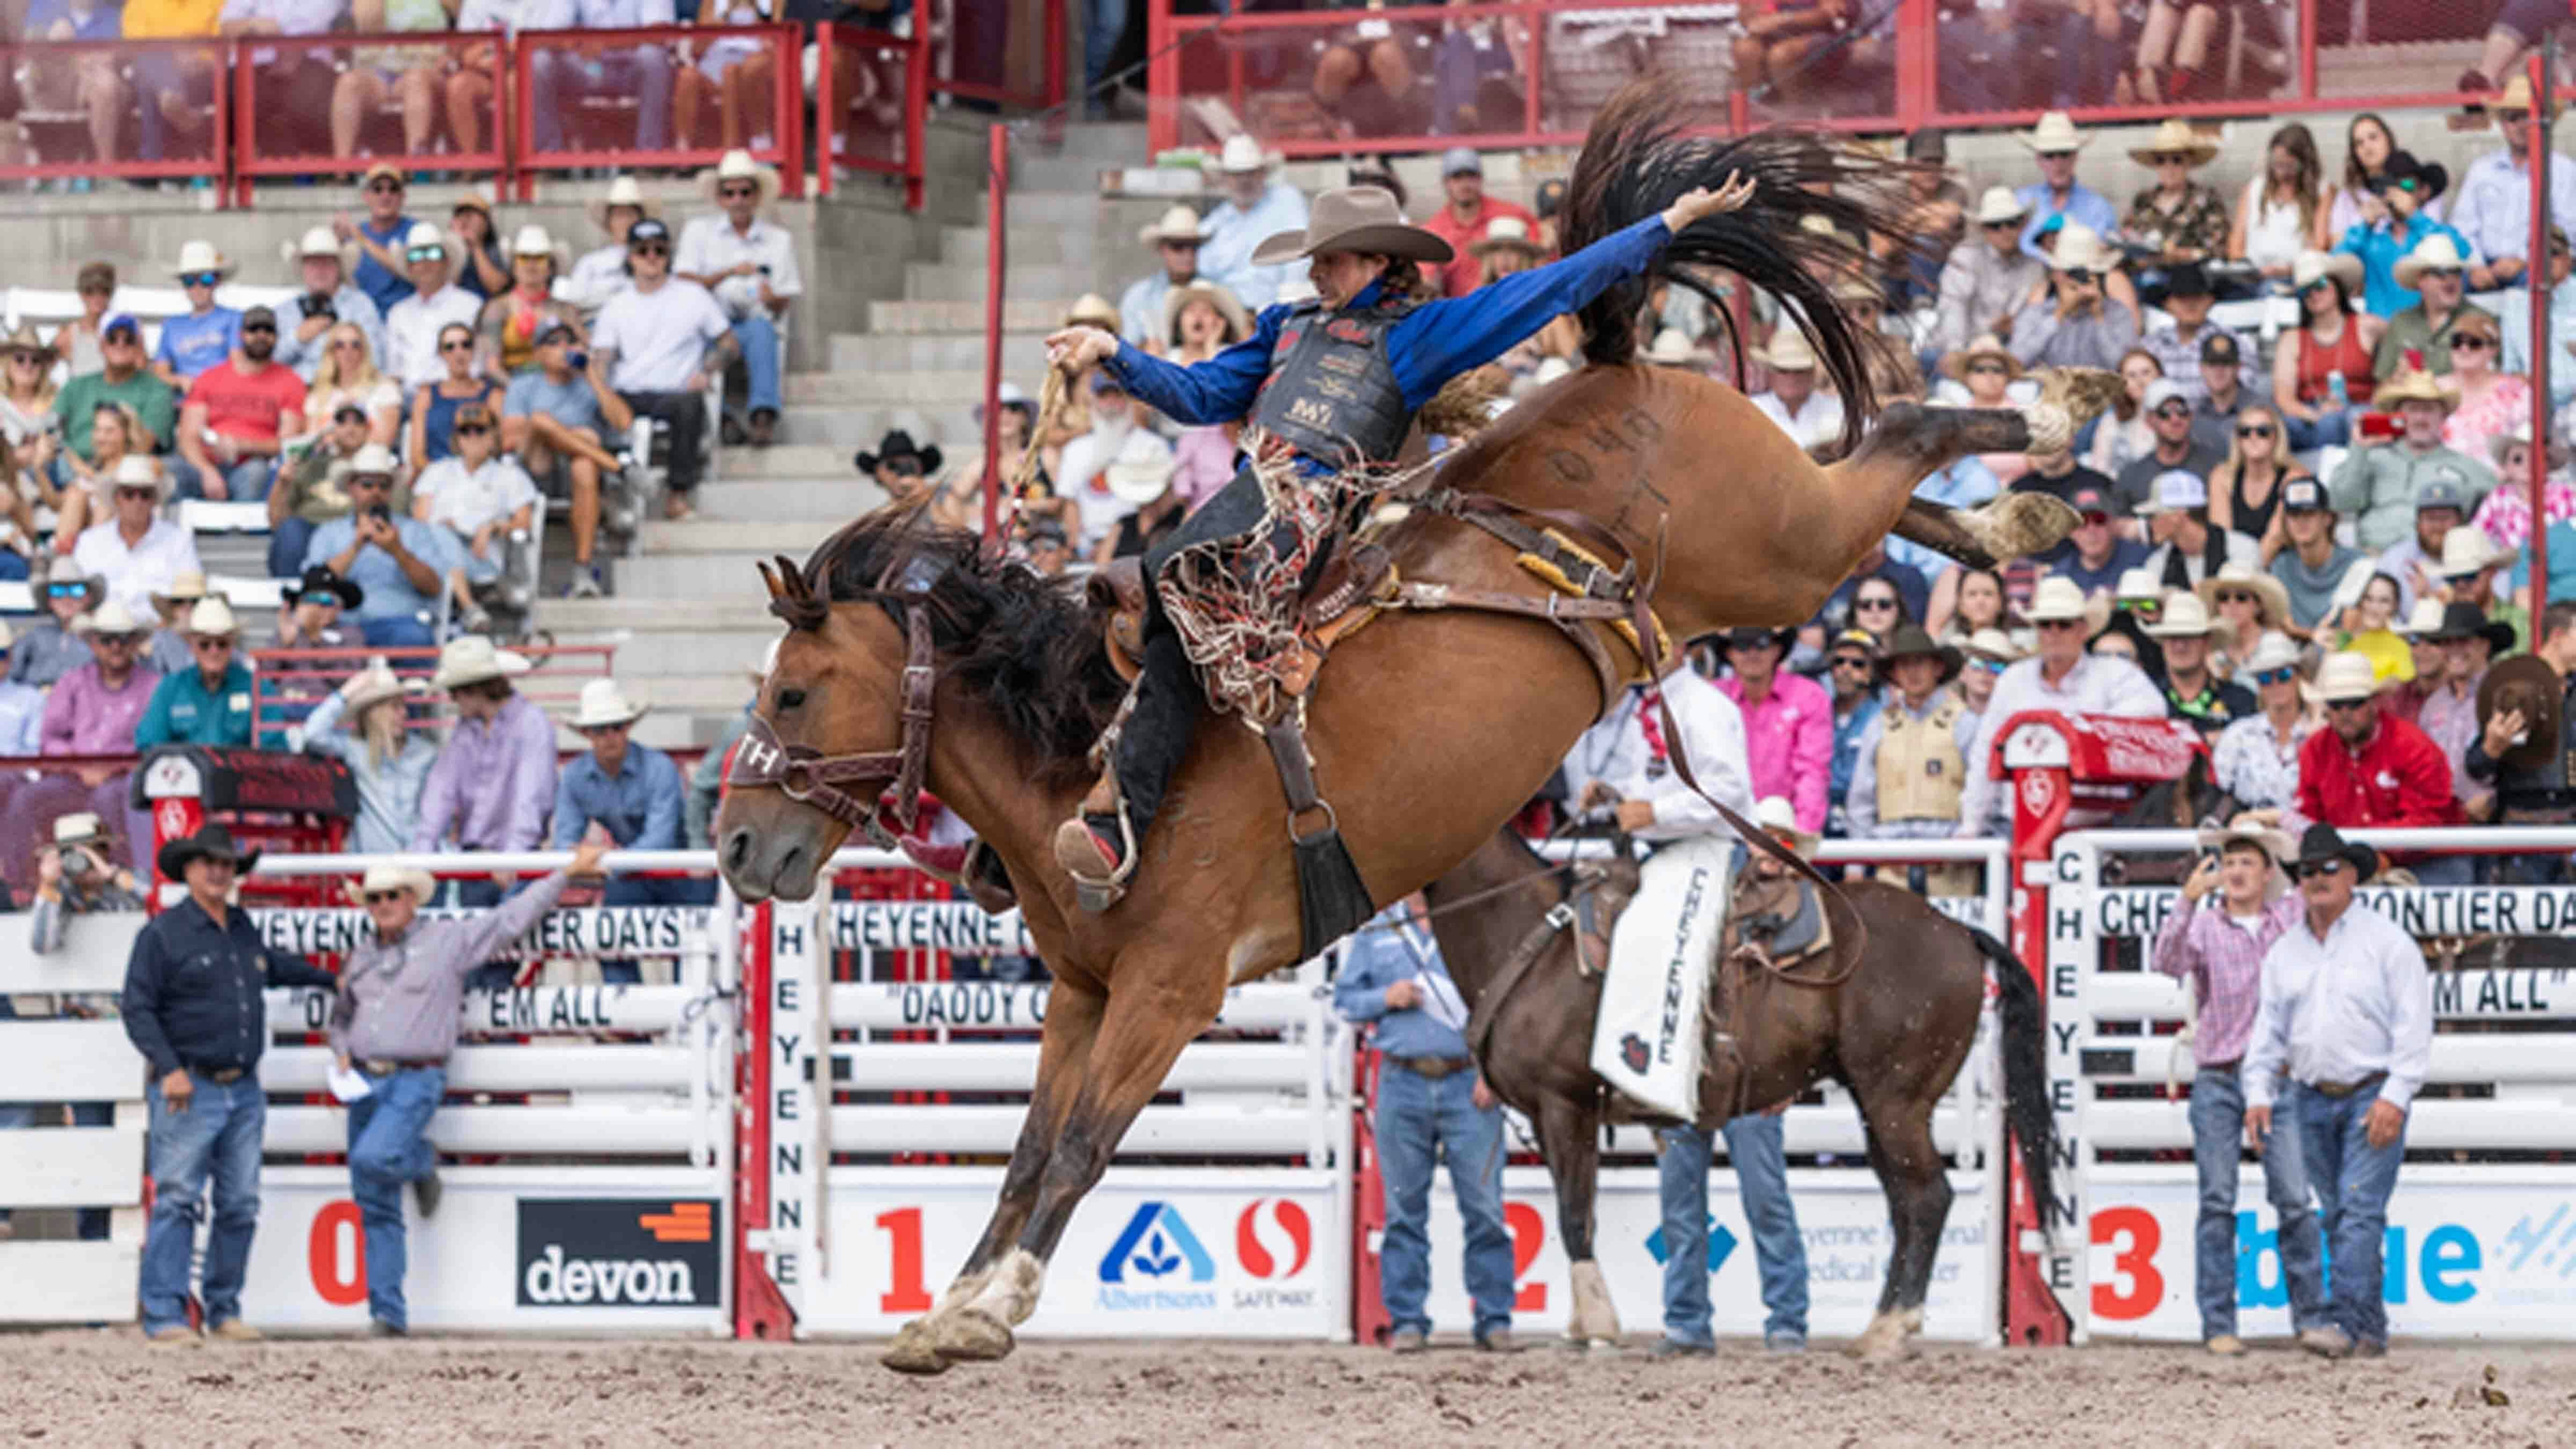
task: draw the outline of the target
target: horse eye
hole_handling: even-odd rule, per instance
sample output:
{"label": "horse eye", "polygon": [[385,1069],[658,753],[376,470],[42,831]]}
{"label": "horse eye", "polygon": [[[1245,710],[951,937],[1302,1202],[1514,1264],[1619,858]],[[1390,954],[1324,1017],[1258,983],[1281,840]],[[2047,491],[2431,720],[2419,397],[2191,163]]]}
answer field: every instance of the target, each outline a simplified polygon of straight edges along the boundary
{"label": "horse eye", "polygon": [[801,689],[780,689],[777,699],[777,705],[780,710],[793,710],[802,706],[806,698],[806,692]]}

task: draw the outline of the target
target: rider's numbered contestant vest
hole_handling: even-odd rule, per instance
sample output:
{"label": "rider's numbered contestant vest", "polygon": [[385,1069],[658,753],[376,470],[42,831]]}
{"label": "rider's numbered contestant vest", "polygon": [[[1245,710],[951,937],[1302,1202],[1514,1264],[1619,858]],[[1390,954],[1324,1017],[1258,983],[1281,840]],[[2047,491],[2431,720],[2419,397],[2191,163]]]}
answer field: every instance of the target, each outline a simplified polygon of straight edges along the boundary
{"label": "rider's numbered contestant vest", "polygon": [[1417,304],[1396,300],[1326,318],[1320,301],[1302,302],[1282,322],[1269,373],[1255,399],[1251,421],[1304,455],[1336,467],[1395,459],[1414,421],[1386,349],[1387,333]]}
{"label": "rider's numbered contestant vest", "polygon": [[1882,820],[1957,820],[1965,783],[1965,759],[1955,740],[1954,727],[1964,708],[1955,698],[1947,698],[1919,721],[1899,704],[1892,704],[1880,713],[1883,732],[1876,759],[1879,787],[1879,815]]}

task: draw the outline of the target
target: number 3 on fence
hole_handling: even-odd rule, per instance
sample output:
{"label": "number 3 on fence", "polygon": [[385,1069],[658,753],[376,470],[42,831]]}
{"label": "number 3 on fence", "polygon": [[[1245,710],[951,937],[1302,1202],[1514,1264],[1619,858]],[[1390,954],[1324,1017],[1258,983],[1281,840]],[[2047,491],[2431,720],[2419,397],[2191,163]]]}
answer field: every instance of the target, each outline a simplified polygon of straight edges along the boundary
{"label": "number 3 on fence", "polygon": [[[2154,1261],[2161,1244],[2161,1225],[2149,1210],[2134,1206],[2118,1206],[2095,1212],[2089,1241],[2096,1247],[2111,1247],[2125,1237],[2128,1245],[2113,1254],[2110,1274],[2095,1273],[2091,1294],[2092,1313],[2105,1319],[2130,1320],[2145,1317],[2161,1303],[2166,1288]],[[2126,1278],[2127,1291],[2123,1292],[2116,1280]]]}
{"label": "number 3 on fence", "polygon": [[927,1312],[933,1304],[924,1279],[922,1209],[916,1206],[879,1213],[873,1221],[890,1238],[889,1279],[892,1288],[880,1298],[880,1311],[886,1314],[911,1314]]}

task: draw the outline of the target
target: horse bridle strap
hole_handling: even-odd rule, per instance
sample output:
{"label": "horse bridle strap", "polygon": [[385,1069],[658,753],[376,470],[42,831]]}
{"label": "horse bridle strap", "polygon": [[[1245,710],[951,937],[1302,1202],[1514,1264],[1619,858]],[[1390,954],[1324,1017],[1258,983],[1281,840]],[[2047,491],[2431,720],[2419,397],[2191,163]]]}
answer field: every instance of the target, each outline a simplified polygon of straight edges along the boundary
{"label": "horse bridle strap", "polygon": [[781,743],[767,717],[756,712],[727,769],[727,788],[775,786],[791,800],[811,806],[868,835],[873,843],[893,849],[893,838],[877,820],[878,800],[891,789],[894,817],[908,830],[916,821],[930,742],[935,678],[931,631],[926,610],[917,602],[906,606],[907,658],[902,681],[902,734],[897,749],[828,757],[811,748]]}

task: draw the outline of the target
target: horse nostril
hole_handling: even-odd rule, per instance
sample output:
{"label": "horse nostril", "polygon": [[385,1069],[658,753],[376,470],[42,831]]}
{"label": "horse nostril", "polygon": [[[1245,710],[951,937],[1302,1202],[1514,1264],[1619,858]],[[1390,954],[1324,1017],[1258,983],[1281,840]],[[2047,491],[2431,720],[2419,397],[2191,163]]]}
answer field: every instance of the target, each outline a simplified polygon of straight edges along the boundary
{"label": "horse nostril", "polygon": [[774,879],[782,881],[792,881],[799,878],[802,859],[806,849],[801,843],[790,847],[779,859]]}
{"label": "horse nostril", "polygon": [[747,829],[738,827],[727,836],[724,849],[724,866],[729,872],[740,872],[746,864],[749,851],[749,833]]}

